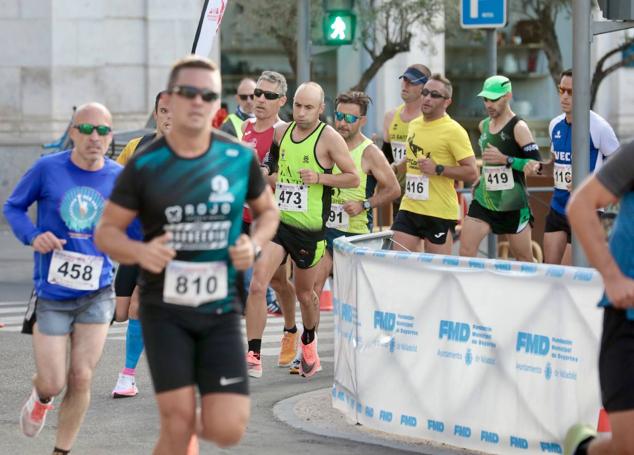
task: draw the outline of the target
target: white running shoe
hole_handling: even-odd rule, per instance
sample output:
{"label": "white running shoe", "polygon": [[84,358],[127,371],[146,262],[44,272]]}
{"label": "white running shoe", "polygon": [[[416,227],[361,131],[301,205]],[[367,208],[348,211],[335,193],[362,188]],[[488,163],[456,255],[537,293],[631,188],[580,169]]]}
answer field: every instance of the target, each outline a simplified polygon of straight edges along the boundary
{"label": "white running shoe", "polygon": [[21,429],[24,435],[28,437],[36,437],[41,431],[45,422],[47,412],[53,408],[52,404],[53,399],[48,403],[41,403],[35,389],[33,389],[31,394],[21,411],[20,422]]}
{"label": "white running shoe", "polygon": [[117,383],[112,393],[112,398],[122,398],[133,397],[138,394],[138,389],[137,389],[134,376],[124,374],[120,372]]}

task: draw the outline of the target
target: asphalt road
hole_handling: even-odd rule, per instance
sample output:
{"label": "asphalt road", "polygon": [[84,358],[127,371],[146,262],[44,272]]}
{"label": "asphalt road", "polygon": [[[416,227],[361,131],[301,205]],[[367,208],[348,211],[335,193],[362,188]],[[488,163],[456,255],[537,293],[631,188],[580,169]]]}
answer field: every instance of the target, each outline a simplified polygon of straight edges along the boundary
{"label": "asphalt road", "polygon": [[[464,454],[468,452],[387,435],[365,429],[345,421],[342,415],[330,406],[329,392],[333,379],[333,319],[331,313],[322,313],[319,350],[324,370],[309,380],[288,373],[288,369],[275,367],[282,327],[282,318],[270,318],[263,342],[264,376],[251,382],[252,415],[246,434],[239,446],[229,449],[221,450],[206,442],[201,442],[201,453],[272,454],[378,454],[395,453]],[[0,230],[0,321],[6,325],[0,332],[0,454],[50,454],[54,445],[57,411],[50,412],[45,428],[36,439],[28,439],[21,434],[18,423],[19,412],[31,389],[30,381],[34,368],[30,337],[19,333],[24,307],[30,293],[31,260],[29,250],[21,245],[6,231]],[[158,416],[146,363],[143,356],[137,370],[137,382],[140,392],[136,398],[113,400],[110,394],[124,359],[125,324],[117,324],[110,329],[102,358],[95,372],[92,390],[92,401],[72,454],[150,454],[158,435]]]}

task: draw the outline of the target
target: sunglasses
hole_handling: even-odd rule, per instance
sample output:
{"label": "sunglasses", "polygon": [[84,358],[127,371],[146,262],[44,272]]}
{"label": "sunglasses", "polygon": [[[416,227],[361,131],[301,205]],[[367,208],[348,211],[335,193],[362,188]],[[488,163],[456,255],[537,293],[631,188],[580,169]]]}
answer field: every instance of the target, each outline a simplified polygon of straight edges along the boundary
{"label": "sunglasses", "polygon": [[494,103],[498,101],[502,98],[502,96],[494,99],[492,99],[484,97],[483,100],[489,102]]}
{"label": "sunglasses", "polygon": [[109,134],[112,130],[111,126],[101,125],[94,125],[86,123],[82,123],[74,126],[81,134],[86,135],[91,135],[94,130],[96,130],[98,135],[105,136]]}
{"label": "sunglasses", "polygon": [[219,93],[213,91],[208,89],[202,89],[192,86],[185,85],[181,86],[176,86],[172,88],[171,92],[179,95],[183,97],[191,100],[196,98],[196,96],[200,95],[202,100],[206,102],[212,102],[218,100],[220,97]]}
{"label": "sunglasses", "polygon": [[258,88],[256,88],[253,94],[255,98],[258,98],[264,95],[265,99],[270,100],[274,100],[279,99],[282,95],[278,93],[269,91],[262,90]]}
{"label": "sunglasses", "polygon": [[246,101],[247,99],[252,100],[254,99],[254,94],[238,94],[239,99],[242,101]]}
{"label": "sunglasses", "polygon": [[334,114],[335,116],[335,120],[338,121],[342,121],[342,120],[349,124],[355,123],[361,117],[351,114],[347,114],[337,111],[336,110]]}
{"label": "sunglasses", "polygon": [[567,94],[570,96],[574,95],[573,94],[573,89],[571,88],[569,89],[559,86],[558,89],[560,95]]}
{"label": "sunglasses", "polygon": [[449,97],[442,94],[436,91],[431,91],[427,89],[422,89],[421,93],[423,97],[430,96],[431,98],[438,99],[449,99]]}

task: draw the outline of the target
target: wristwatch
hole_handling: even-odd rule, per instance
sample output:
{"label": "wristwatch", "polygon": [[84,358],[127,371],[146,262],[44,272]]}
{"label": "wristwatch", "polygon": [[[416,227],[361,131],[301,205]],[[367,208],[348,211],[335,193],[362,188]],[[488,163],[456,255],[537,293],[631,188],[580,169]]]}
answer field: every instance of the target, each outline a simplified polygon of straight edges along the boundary
{"label": "wristwatch", "polygon": [[262,247],[258,245],[255,243],[253,243],[254,261],[256,261],[261,257],[262,251]]}
{"label": "wristwatch", "polygon": [[511,167],[515,159],[514,157],[510,156],[509,155],[506,159],[506,167],[509,168]]}
{"label": "wristwatch", "polygon": [[443,165],[439,164],[437,164],[435,168],[435,171],[436,175],[441,176],[444,171],[445,167]]}
{"label": "wristwatch", "polygon": [[365,199],[362,204],[362,206],[364,210],[370,210],[372,208],[371,203],[369,199]]}

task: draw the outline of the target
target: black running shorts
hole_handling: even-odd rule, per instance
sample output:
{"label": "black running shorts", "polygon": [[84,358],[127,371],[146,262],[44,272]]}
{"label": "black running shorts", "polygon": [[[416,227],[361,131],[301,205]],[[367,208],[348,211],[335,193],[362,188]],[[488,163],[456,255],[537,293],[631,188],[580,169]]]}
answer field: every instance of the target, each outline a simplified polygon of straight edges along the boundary
{"label": "black running shorts", "polygon": [[297,267],[301,269],[307,269],[316,265],[323,256],[326,247],[325,232],[316,232],[306,231],[280,222],[277,232],[272,241],[277,244],[283,247],[287,254],[290,255]]}
{"label": "black running shorts", "polygon": [[528,226],[533,224],[533,217],[529,206],[519,210],[505,211],[493,211],[481,205],[475,198],[471,203],[468,212],[468,216],[486,222],[490,227],[492,232],[499,235],[504,234],[517,234],[523,231]]}
{"label": "black running shorts", "polygon": [[434,244],[443,245],[447,240],[447,236],[454,232],[457,221],[444,219],[431,216],[418,214],[404,210],[399,210],[391,229],[395,231],[403,232],[420,238],[424,238]]}
{"label": "black running shorts", "polygon": [[114,282],[115,293],[116,297],[131,297],[137,282],[139,271],[139,266],[135,265],[126,265],[120,264],[117,270]]}
{"label": "black running shorts", "polygon": [[634,411],[634,321],[627,319],[625,311],[606,306],[604,310],[603,329],[601,343],[599,363],[599,371],[603,406],[609,413],[623,411]]}
{"label": "black running shorts", "polygon": [[197,385],[201,395],[212,393],[236,393],[245,395],[249,394],[246,366],[245,350],[240,329],[240,315],[235,313],[219,315],[203,313],[192,308],[147,303],[142,297],[140,316],[146,353],[155,391],[159,393],[177,389],[186,386]]}
{"label": "black running shorts", "polygon": [[571,229],[567,217],[557,212],[551,207],[547,215],[545,225],[545,233],[554,232],[565,232],[567,236],[567,243],[571,243]]}

